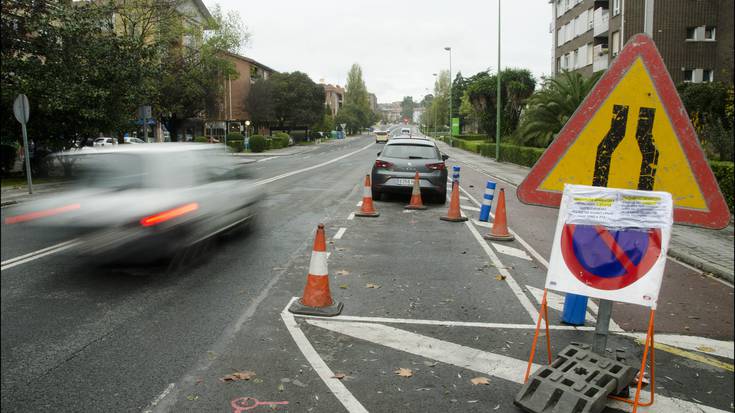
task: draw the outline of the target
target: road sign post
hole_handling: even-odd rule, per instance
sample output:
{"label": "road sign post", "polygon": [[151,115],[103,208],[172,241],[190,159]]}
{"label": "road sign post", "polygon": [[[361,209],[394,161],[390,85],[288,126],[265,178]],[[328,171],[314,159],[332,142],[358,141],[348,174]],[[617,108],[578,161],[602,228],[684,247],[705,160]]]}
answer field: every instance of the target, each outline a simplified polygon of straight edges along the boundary
{"label": "road sign post", "polygon": [[30,154],[28,141],[26,124],[29,119],[29,102],[25,94],[19,94],[16,98],[13,105],[14,114],[19,123],[21,123],[24,152],[26,172],[27,182],[29,194],[33,194],[32,181],[32,176],[30,164]]}

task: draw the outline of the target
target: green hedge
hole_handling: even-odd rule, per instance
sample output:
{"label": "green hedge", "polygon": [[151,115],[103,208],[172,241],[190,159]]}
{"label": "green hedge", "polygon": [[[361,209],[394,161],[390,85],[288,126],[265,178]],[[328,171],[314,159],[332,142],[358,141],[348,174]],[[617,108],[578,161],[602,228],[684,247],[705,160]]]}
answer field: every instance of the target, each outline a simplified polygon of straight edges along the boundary
{"label": "green hedge", "polygon": [[468,141],[477,141],[494,142],[494,139],[482,134],[462,134],[464,135],[459,135],[454,138],[457,138],[462,139]]}
{"label": "green hedge", "polygon": [[710,161],[709,164],[718,182],[721,191],[731,212],[735,211],[734,206],[734,176],[733,178],[734,170],[734,162],[718,161]]}
{"label": "green hedge", "polygon": [[257,153],[263,152],[266,148],[266,138],[261,135],[254,135],[249,138],[249,142],[250,148],[252,152]]}
{"label": "green hedge", "polygon": [[289,134],[282,132],[275,132],[268,140],[268,149],[278,149],[287,147],[289,142]]}
{"label": "green hedge", "polygon": [[244,148],[244,141],[242,140],[229,140],[228,136],[227,146],[231,148],[233,152],[242,152]]}

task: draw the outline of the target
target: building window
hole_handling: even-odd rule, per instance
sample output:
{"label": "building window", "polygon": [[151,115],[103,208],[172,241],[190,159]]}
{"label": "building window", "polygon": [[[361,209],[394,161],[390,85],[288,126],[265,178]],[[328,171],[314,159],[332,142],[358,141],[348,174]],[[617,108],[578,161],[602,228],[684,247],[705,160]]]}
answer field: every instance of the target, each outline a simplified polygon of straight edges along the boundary
{"label": "building window", "polygon": [[621,12],[621,0],[613,0],[613,16],[619,15]]}
{"label": "building window", "polygon": [[564,34],[564,29],[563,27],[557,30],[557,45],[562,45],[565,43]]}
{"label": "building window", "polygon": [[693,80],[693,70],[689,69],[685,69],[684,68],[683,73],[684,82],[692,82]]}
{"label": "building window", "polygon": [[697,40],[695,39],[696,33],[696,28],[694,27],[687,27],[686,30],[686,39],[689,40]]}
{"label": "building window", "polygon": [[702,78],[702,82],[708,83],[709,82],[713,82],[714,80],[714,73],[712,69],[704,69],[703,71]]}
{"label": "building window", "polygon": [[709,40],[714,41],[715,39],[715,32],[716,30],[714,26],[705,26],[704,29],[704,40]]}
{"label": "building window", "polygon": [[557,17],[561,17],[564,13],[565,11],[563,5],[563,1],[561,0],[557,0],[556,3],[556,13]]}
{"label": "building window", "polygon": [[587,26],[587,30],[592,30],[594,26],[594,13],[593,9],[589,9],[587,12],[588,19]]}
{"label": "building window", "polygon": [[616,31],[612,33],[612,56],[616,56],[619,52],[621,47],[620,35],[620,31]]}
{"label": "building window", "polygon": [[593,43],[588,43],[587,48],[587,64],[592,64],[594,59],[593,56],[594,48]]}
{"label": "building window", "polygon": [[579,59],[579,55],[578,50],[574,50],[573,54],[573,58],[572,60],[573,64],[573,68],[576,69],[580,67],[581,67]]}

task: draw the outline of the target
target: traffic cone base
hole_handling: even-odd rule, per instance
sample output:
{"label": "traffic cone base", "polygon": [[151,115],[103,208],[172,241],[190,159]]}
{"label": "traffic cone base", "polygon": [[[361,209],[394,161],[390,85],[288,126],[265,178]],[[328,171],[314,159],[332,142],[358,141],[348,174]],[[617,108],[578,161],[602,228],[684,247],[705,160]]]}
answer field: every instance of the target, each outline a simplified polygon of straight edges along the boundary
{"label": "traffic cone base", "polygon": [[370,175],[366,175],[364,183],[364,190],[363,199],[360,211],[355,212],[355,216],[360,217],[378,217],[380,214],[375,210],[373,205]]}
{"label": "traffic cone base", "polygon": [[307,306],[303,304],[301,298],[292,304],[289,308],[289,312],[296,314],[309,315],[330,317],[339,315],[343,308],[343,302],[335,302],[331,305],[326,307],[315,307]]}
{"label": "traffic cone base", "polygon": [[454,181],[452,184],[452,191],[451,195],[449,208],[446,216],[439,217],[442,220],[452,222],[463,222],[468,220],[468,218],[462,215],[460,210],[459,189],[458,182]]}
{"label": "traffic cone base", "polygon": [[513,235],[509,233],[505,235],[494,235],[491,233],[484,235],[483,238],[487,240],[500,241],[512,241],[515,239]]}
{"label": "traffic cone base", "polygon": [[423,210],[427,209],[423,204],[420,189],[420,179],[419,174],[417,171],[415,174],[410,203],[404,207],[404,209],[413,210]]}

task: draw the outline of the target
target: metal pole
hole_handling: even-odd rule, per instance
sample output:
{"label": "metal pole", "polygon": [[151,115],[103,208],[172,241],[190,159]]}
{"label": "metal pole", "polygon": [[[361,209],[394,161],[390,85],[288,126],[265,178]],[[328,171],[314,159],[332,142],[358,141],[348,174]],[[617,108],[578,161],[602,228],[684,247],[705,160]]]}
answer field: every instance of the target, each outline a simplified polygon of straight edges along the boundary
{"label": "metal pole", "polygon": [[[644,9],[644,33],[653,38],[653,27],[654,5],[654,0],[645,0]],[[625,41],[622,38],[621,41]]]}
{"label": "metal pole", "polygon": [[452,140],[453,135],[452,134],[452,100],[452,53],[451,48],[448,48],[449,54],[449,127],[450,145]]}
{"label": "metal pole", "polygon": [[497,77],[496,114],[496,161],[499,161],[500,138],[501,124],[501,78],[500,80],[501,72],[501,0],[498,0],[498,34]]}
{"label": "metal pole", "polygon": [[600,300],[598,311],[594,337],[593,338],[592,349],[596,354],[605,355],[608,334],[613,304],[613,302],[609,300]]}
{"label": "metal pole", "polygon": [[32,183],[30,161],[29,148],[27,134],[26,124],[21,122],[22,128],[22,133],[24,144],[25,166],[26,168],[27,182],[29,194],[33,194]]}

